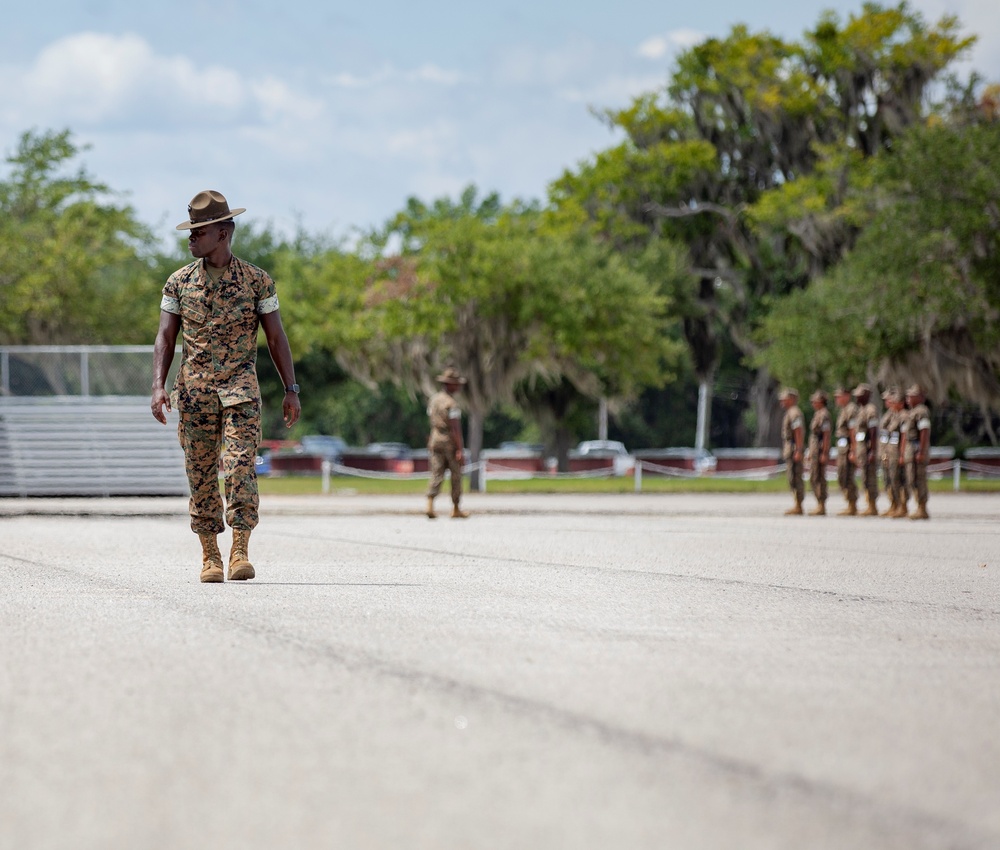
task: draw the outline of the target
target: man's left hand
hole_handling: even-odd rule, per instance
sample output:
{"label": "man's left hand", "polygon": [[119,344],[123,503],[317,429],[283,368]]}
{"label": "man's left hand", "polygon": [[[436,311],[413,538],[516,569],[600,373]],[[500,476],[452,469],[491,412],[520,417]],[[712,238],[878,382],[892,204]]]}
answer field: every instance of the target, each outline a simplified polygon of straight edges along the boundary
{"label": "man's left hand", "polygon": [[283,415],[286,428],[290,428],[298,421],[301,411],[301,405],[298,394],[293,392],[287,392],[284,397],[283,404]]}

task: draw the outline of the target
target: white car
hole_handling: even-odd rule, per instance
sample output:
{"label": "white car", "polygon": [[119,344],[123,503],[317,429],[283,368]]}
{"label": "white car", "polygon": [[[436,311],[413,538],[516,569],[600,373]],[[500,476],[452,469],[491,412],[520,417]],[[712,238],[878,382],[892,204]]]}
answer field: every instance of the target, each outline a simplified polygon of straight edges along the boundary
{"label": "white car", "polygon": [[630,454],[622,442],[609,440],[592,440],[581,442],[577,447],[576,451],[579,456],[593,456],[612,457],[614,474],[618,476],[631,474],[635,467],[635,459]]}

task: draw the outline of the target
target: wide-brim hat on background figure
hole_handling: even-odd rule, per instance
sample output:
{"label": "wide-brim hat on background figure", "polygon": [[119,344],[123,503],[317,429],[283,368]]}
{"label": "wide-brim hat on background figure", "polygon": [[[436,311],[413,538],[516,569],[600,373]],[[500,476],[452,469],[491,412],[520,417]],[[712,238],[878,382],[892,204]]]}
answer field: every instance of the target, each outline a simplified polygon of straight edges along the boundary
{"label": "wide-brim hat on background figure", "polygon": [[449,367],[441,374],[436,377],[436,382],[443,384],[466,384],[467,382],[466,378],[462,377],[454,367]]}
{"label": "wide-brim hat on background figure", "polygon": [[225,221],[245,212],[247,208],[230,209],[227,199],[219,192],[212,190],[206,190],[196,194],[188,206],[189,220],[176,226],[176,230],[189,230]]}

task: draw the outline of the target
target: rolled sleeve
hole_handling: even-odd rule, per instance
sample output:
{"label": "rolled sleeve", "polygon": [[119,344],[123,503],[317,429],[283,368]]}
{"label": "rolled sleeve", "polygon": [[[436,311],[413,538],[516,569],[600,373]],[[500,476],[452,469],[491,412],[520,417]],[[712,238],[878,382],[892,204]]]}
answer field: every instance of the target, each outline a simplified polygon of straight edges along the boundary
{"label": "rolled sleeve", "polygon": [[274,295],[274,296],[265,297],[258,302],[257,309],[257,313],[260,315],[268,314],[277,311],[279,308],[278,296]]}
{"label": "rolled sleeve", "polygon": [[169,313],[179,315],[181,312],[179,299],[175,297],[164,294],[161,300],[160,307],[161,310]]}

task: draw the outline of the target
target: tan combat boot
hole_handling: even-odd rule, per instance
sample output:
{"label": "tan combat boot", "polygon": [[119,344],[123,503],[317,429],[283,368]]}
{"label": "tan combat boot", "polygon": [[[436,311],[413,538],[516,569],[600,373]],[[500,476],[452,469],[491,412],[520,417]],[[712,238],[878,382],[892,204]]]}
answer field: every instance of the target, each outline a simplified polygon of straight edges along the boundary
{"label": "tan combat boot", "polygon": [[792,515],[803,515],[802,502],[797,499],[795,505],[784,512],[785,516]]}
{"label": "tan combat boot", "polygon": [[840,516],[857,516],[857,510],[856,501],[849,501],[847,507],[841,511],[836,515]]}
{"label": "tan combat boot", "polygon": [[861,515],[864,516],[878,516],[879,514],[875,500],[874,501],[869,495],[867,498],[867,507]]}
{"label": "tan combat boot", "polygon": [[460,508],[458,503],[454,503],[453,508],[451,515],[452,518],[469,518],[469,513],[464,511]]}
{"label": "tan combat boot", "polygon": [[894,512],[891,514],[892,518],[908,518],[908,512],[906,502],[899,502]]}
{"label": "tan combat boot", "polygon": [[242,528],[232,528],[233,542],[229,560],[229,580],[234,581],[253,579],[255,575],[255,570],[248,557],[248,547],[251,530]]}
{"label": "tan combat boot", "polygon": [[896,500],[892,499],[890,504],[886,511],[879,516],[886,517],[893,517],[898,509],[898,504]]}
{"label": "tan combat boot", "polygon": [[217,536],[213,533],[198,533],[203,552],[203,564],[200,576],[201,583],[218,583],[224,581],[224,575],[222,558],[217,541]]}
{"label": "tan combat boot", "polygon": [[910,517],[911,519],[918,520],[925,520],[930,518],[926,508],[926,502],[918,503],[918,508]]}
{"label": "tan combat boot", "polygon": [[815,508],[811,511],[809,513],[810,516],[821,516],[826,515],[825,501],[820,501]]}
{"label": "tan combat boot", "polygon": [[434,497],[429,496],[427,499],[427,503],[426,514],[429,519],[434,519],[437,515],[434,509]]}

